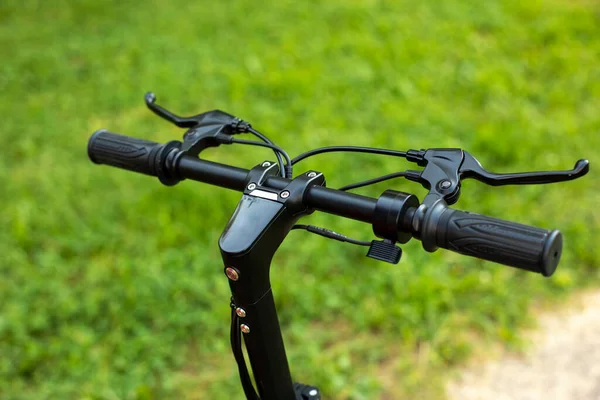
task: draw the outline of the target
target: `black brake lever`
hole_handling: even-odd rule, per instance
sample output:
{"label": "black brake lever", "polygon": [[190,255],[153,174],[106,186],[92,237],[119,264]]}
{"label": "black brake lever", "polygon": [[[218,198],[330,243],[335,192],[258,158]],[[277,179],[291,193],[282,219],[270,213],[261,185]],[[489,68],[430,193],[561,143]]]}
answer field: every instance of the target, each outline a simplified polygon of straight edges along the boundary
{"label": "black brake lever", "polygon": [[459,199],[462,180],[472,178],[492,186],[536,184],[545,184],[572,180],[584,176],[589,170],[589,160],[580,159],[572,170],[560,171],[534,172],[503,174],[492,173],[484,169],[476,158],[464,150],[458,149],[429,149],[427,150],[409,150],[406,157],[408,161],[415,162],[419,165],[424,167],[423,171],[408,171],[406,178],[420,183],[430,191],[422,204],[430,205],[439,199],[445,200],[448,205],[454,204]]}
{"label": "black brake lever", "polygon": [[180,117],[167,110],[159,105],[155,103],[156,99],[156,95],[151,92],[145,93],[145,102],[148,108],[160,117],[170,122],[179,127],[184,128],[189,128],[194,126],[198,124],[199,120],[199,116],[191,117]]}
{"label": "black brake lever", "polygon": [[535,184],[546,184],[573,180],[583,176],[589,171],[589,161],[584,159],[578,160],[572,170],[534,172],[499,174],[489,172],[482,167],[478,160],[467,152],[464,152],[464,160],[460,168],[461,179],[472,178],[492,186]]}
{"label": "black brake lever", "polygon": [[251,128],[250,124],[234,116],[219,110],[215,110],[188,117],[180,117],[162,107],[156,103],[156,97],[154,93],[148,92],[145,96],[145,100],[147,107],[157,115],[179,127],[184,128],[189,128],[184,135],[181,150],[187,154],[197,156],[203,150],[208,147],[216,147],[222,143],[217,140],[218,135],[231,135],[239,133],[246,132]]}

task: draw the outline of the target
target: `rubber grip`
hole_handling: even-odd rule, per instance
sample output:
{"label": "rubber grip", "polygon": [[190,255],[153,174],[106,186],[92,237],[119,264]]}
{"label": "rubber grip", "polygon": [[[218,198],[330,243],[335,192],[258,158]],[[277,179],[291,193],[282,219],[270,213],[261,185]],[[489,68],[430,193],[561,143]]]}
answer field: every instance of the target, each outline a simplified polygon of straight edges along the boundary
{"label": "rubber grip", "polygon": [[551,276],[556,269],[562,252],[562,235],[558,230],[551,231],[516,223],[458,210],[447,209],[440,218],[436,236],[437,246],[463,254],[542,274],[547,277]]}
{"label": "rubber grip", "polygon": [[153,176],[157,176],[156,167],[156,156],[162,145],[158,143],[130,137],[109,132],[105,130],[97,130],[90,138],[88,145],[88,156],[95,164],[105,164],[128,170]]}

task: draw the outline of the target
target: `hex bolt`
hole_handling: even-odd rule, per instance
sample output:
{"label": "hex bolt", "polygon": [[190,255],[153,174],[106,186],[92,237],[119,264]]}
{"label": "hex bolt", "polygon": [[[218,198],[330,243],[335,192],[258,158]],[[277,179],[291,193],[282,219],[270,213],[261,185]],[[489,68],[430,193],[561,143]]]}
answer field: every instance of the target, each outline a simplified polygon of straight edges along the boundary
{"label": "hex bolt", "polygon": [[268,167],[272,164],[270,162],[266,161],[262,163],[262,167]]}
{"label": "hex bolt", "polygon": [[282,199],[283,197],[284,199],[289,197],[290,196],[290,192],[288,191],[283,191],[283,193],[282,191],[280,195]]}
{"label": "hex bolt", "polygon": [[250,183],[247,187],[248,190],[254,190],[256,188],[256,184],[254,183]]}
{"label": "hex bolt", "polygon": [[310,172],[307,174],[309,178],[313,178],[317,176],[317,173],[315,172]]}
{"label": "hex bolt", "polygon": [[239,307],[237,308],[236,309],[236,313],[238,316],[238,317],[242,318],[246,317],[246,312],[243,308]]}
{"label": "hex bolt", "polygon": [[239,278],[239,273],[235,268],[231,267],[227,267],[225,271],[226,274],[229,279],[233,281],[237,281]]}
{"label": "hex bolt", "polygon": [[443,189],[447,189],[451,187],[452,183],[448,180],[444,180],[440,182],[440,187]]}
{"label": "hex bolt", "polygon": [[249,326],[245,324],[241,324],[240,327],[241,331],[245,334],[248,334],[250,332],[250,328]]}

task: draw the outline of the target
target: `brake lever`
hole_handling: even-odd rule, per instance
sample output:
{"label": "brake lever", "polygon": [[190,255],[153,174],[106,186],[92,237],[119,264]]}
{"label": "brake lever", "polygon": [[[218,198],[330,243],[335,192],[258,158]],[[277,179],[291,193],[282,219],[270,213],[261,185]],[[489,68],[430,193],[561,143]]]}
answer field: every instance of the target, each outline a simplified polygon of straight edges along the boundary
{"label": "brake lever", "polygon": [[184,128],[189,128],[184,135],[181,150],[189,155],[198,156],[200,152],[206,148],[219,146],[221,142],[217,140],[218,135],[231,135],[248,131],[252,125],[225,112],[219,110],[215,110],[188,117],[180,117],[169,111],[156,103],[156,97],[154,93],[148,92],[145,96],[145,102],[148,108],[158,116],[179,127]]}
{"label": "brake lever", "polygon": [[425,188],[429,189],[429,193],[422,204],[431,205],[441,198],[449,205],[456,203],[460,195],[461,181],[465,179],[475,179],[492,186],[536,184],[543,184],[561,182],[576,179],[585,175],[589,170],[589,161],[584,159],[578,160],[573,170],[562,171],[532,172],[503,174],[497,174],[485,170],[477,159],[467,152],[461,149],[447,149],[440,148],[424,150],[409,150],[406,156],[407,160],[424,167],[423,171],[407,171],[407,179],[421,183]]}
{"label": "brake lever", "polygon": [[464,152],[464,160],[460,168],[461,179],[465,179],[472,178],[492,186],[514,185],[537,184],[546,184],[573,180],[583,176],[589,171],[589,161],[584,159],[578,160],[572,170],[533,172],[499,174],[490,172],[483,168],[477,159],[467,152]]}

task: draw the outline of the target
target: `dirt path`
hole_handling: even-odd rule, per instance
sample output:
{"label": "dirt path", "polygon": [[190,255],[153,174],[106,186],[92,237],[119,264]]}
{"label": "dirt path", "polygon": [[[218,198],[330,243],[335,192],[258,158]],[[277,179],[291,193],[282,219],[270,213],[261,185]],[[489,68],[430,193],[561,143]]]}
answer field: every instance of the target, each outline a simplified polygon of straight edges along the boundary
{"label": "dirt path", "polygon": [[576,300],[573,305],[556,313],[547,314],[540,317],[539,329],[532,335],[530,349],[526,355],[520,356],[509,355],[499,360],[475,366],[464,372],[460,378],[448,385],[448,399],[456,400],[600,400],[600,291],[585,294]]}

